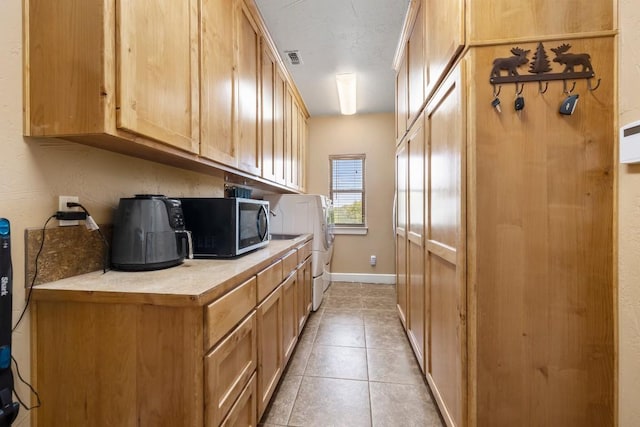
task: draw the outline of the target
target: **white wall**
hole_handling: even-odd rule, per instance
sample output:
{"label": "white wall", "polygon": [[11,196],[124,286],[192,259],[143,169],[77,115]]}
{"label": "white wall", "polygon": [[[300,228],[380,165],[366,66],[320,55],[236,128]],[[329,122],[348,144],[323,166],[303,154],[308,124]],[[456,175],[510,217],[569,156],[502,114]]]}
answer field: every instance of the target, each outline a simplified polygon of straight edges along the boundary
{"label": "white wall", "polygon": [[[336,154],[366,154],[365,167],[365,212],[368,229],[368,235],[337,235],[334,247],[334,255],[331,266],[333,273],[386,274],[395,274],[394,238],[392,228],[392,211],[395,180],[395,124],[394,113],[345,116],[328,116],[312,117],[309,121],[309,134],[307,186],[309,193],[329,194],[329,156]],[[369,265],[370,255],[377,255],[378,264],[374,268]]]}
{"label": "white wall", "polygon": [[[619,318],[619,426],[624,427],[640,426],[640,165],[620,165],[619,174]],[[619,44],[619,98],[620,126],[640,119],[640,3],[636,0],[619,0],[619,25],[620,29]]]}

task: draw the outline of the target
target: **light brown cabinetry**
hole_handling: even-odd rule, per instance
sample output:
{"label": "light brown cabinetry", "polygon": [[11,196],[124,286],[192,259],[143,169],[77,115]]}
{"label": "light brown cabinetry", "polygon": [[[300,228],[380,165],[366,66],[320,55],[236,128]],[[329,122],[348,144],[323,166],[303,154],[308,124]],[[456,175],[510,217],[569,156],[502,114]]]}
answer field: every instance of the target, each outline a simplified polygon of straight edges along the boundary
{"label": "light brown cabinetry", "polygon": [[396,151],[396,197],[394,225],[395,229],[396,263],[396,284],[397,306],[398,314],[403,325],[407,328],[407,313],[408,299],[407,278],[407,236],[408,214],[408,182],[409,160],[407,143],[405,139],[398,147]]}
{"label": "light brown cabinetry", "polygon": [[424,116],[420,116],[409,131],[406,144],[408,157],[408,189],[407,193],[408,221],[406,244],[407,264],[407,334],[421,368],[424,370],[425,362],[425,343],[428,339],[425,327],[426,320],[425,305],[426,293],[424,248],[425,242],[424,235],[425,213],[425,139]]}
{"label": "light brown cabinetry", "polygon": [[298,269],[297,288],[297,297],[298,299],[297,308],[298,330],[302,330],[312,309],[312,282],[311,257],[305,259]]}
{"label": "light brown cabinetry", "polygon": [[231,166],[237,166],[237,145],[234,128],[235,113],[233,110],[236,80],[235,65],[235,17],[237,0],[203,0],[201,4],[200,24],[201,30],[201,135],[200,153],[204,157]]}
{"label": "light brown cabinetry", "polygon": [[243,391],[249,380],[255,373],[257,365],[257,331],[256,314],[252,313],[224,340],[205,356],[205,417],[207,426],[216,426],[220,424],[223,418],[229,411]]}
{"label": "light brown cabinetry", "polygon": [[[253,0],[207,0],[140,2],[91,1],[78,8],[76,2],[64,0],[54,3],[38,0],[25,0],[24,29],[25,50],[24,91],[25,96],[24,133],[28,136],[61,138],[213,175],[233,174],[282,189],[284,185],[295,191],[303,190],[304,161],[300,161],[304,140],[296,128],[308,115],[301,99],[273,46]],[[303,117],[284,122],[285,87],[289,87],[289,108],[296,107]],[[286,170],[284,163],[286,153],[291,159]],[[289,138],[289,148],[285,148],[285,137]],[[262,167],[263,158],[269,163]]]}
{"label": "light brown cabinetry", "polygon": [[[105,278],[88,279],[65,290],[56,288],[34,291],[32,349],[34,357],[33,378],[44,404],[33,417],[33,425],[51,426],[64,425],[137,425],[202,427],[255,425],[264,410],[286,364],[283,345],[283,309],[289,300],[289,319],[294,345],[301,330],[297,329],[297,282],[299,269],[297,249],[306,247],[300,241],[291,251],[260,261],[264,267],[246,264],[252,275],[238,273],[245,279],[236,285],[226,280],[219,284],[223,289],[200,287],[183,280],[187,268],[186,277],[207,277],[218,274],[227,275],[229,268],[216,263],[209,271],[203,261],[164,272],[171,277],[160,293],[147,294],[148,284],[133,292],[103,292]],[[180,280],[179,290],[192,287],[200,289],[194,293],[166,293]],[[133,287],[141,279],[137,276],[123,279]],[[215,295],[205,302],[198,299],[211,292]],[[287,278],[283,281],[283,264],[287,265]],[[267,295],[262,301],[258,299],[259,289]],[[135,273],[120,273],[124,277]]]}
{"label": "light brown cabinetry", "polygon": [[[441,2],[425,0],[410,3],[411,9],[423,5],[427,38],[425,42],[424,182],[422,191],[415,187],[414,172],[421,169],[414,147],[421,116],[397,140],[396,168],[397,208],[396,226],[398,311],[418,360],[424,359],[424,373],[445,421],[448,426],[511,426],[515,425],[616,426],[614,250],[615,116],[615,37],[612,2],[603,1],[583,9],[544,0],[513,10],[513,2]],[[573,52],[588,54],[602,85],[592,93],[583,79],[575,82],[581,105],[572,116],[558,114],[559,106],[566,96],[562,81],[551,81],[543,94],[536,83],[524,84],[525,110],[517,113],[505,93],[516,85],[502,85],[502,113],[490,107],[495,92],[488,80],[495,58],[506,57],[514,46],[536,53],[540,39],[550,57],[550,48],[569,42]],[[412,21],[406,23],[397,63],[397,81],[410,78]],[[413,200],[424,196],[424,256],[419,252]],[[402,118],[411,99],[399,90],[397,115]],[[417,287],[421,261],[424,267],[424,289]],[[564,66],[551,62],[552,73],[562,74]],[[424,315],[422,344],[417,330]],[[530,75],[527,64],[519,69],[521,75]],[[560,19],[548,19],[550,9]]]}
{"label": "light brown cabinetry", "polygon": [[258,396],[258,417],[261,417],[278,383],[284,366],[283,349],[283,299],[282,288],[280,286],[260,304],[256,309],[258,333],[258,378],[257,382]]}
{"label": "light brown cabinetry", "polygon": [[173,147],[193,153],[199,151],[199,133],[198,6],[196,1],[176,2],[167,0],[150,3],[97,1],[85,3],[79,8],[75,2],[64,0],[53,3],[39,0],[27,0],[25,4],[26,67],[25,72],[25,135],[62,137],[119,150],[121,144],[135,145],[141,136],[140,145],[148,145],[153,148]]}
{"label": "light brown cabinetry", "polygon": [[297,342],[298,331],[297,312],[297,293],[298,283],[297,279],[298,275],[294,273],[287,277],[282,285],[283,301],[283,351],[284,363],[286,364],[290,358]]}
{"label": "light brown cabinetry", "polygon": [[238,110],[237,114],[238,162],[238,169],[259,176],[261,172],[261,146],[259,138],[259,115],[260,103],[258,86],[260,79],[259,69],[260,59],[260,35],[257,25],[243,0],[236,0],[240,2],[238,9],[237,16],[238,47],[237,52],[237,91],[235,101]]}

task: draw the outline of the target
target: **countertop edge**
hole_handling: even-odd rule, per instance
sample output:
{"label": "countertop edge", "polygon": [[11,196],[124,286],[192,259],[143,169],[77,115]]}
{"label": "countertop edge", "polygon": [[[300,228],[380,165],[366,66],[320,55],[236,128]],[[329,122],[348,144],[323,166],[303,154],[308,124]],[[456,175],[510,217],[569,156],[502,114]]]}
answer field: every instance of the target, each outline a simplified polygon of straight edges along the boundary
{"label": "countertop edge", "polygon": [[[189,306],[203,306],[213,301],[241,284],[292,250],[313,239],[313,234],[303,234],[297,238],[280,242],[288,242],[290,243],[268,257],[259,260],[245,268],[242,272],[229,276],[205,286],[202,292],[194,293],[130,291],[123,290],[119,291],[82,288],[83,280],[98,273],[95,272],[34,286],[31,297],[36,303],[40,301],[61,302],[108,303],[168,306],[182,307]],[[166,270],[170,280],[172,275],[178,278],[180,274],[179,270],[172,271]],[[69,289],[69,285],[75,283],[81,284],[75,289]],[[231,263],[238,260],[227,260]],[[146,274],[137,272],[132,274]]]}

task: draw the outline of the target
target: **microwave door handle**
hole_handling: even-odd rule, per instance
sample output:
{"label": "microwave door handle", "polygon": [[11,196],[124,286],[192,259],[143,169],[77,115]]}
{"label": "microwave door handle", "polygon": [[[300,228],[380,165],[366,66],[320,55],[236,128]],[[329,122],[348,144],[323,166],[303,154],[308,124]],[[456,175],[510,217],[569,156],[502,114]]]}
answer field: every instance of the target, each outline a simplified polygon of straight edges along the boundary
{"label": "microwave door handle", "polygon": [[268,224],[268,220],[269,220],[267,211],[265,207],[266,206],[260,206],[256,220],[257,220],[257,224],[260,241],[264,241],[265,238],[268,231],[268,226],[266,226],[261,234],[261,229],[261,222],[260,220],[262,215],[264,218],[265,224]]}

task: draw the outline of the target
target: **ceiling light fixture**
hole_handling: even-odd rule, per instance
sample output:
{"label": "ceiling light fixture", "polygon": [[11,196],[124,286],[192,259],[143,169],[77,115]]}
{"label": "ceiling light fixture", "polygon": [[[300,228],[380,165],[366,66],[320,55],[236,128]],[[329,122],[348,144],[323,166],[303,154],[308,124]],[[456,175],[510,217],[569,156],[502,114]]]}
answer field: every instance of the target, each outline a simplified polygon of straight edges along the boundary
{"label": "ceiling light fixture", "polygon": [[346,73],[344,74],[337,74],[336,79],[338,94],[340,105],[341,114],[346,115],[351,115],[356,113],[356,73]]}

